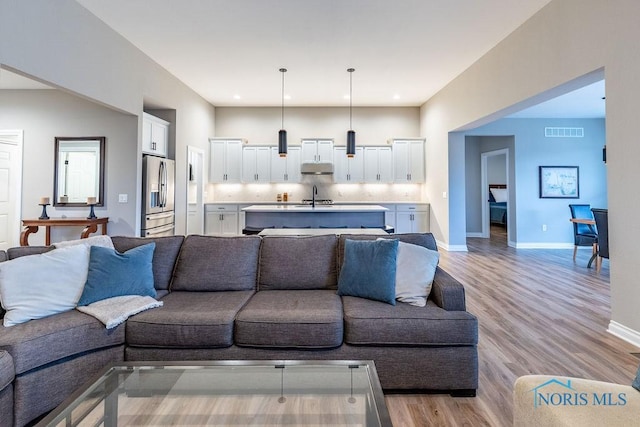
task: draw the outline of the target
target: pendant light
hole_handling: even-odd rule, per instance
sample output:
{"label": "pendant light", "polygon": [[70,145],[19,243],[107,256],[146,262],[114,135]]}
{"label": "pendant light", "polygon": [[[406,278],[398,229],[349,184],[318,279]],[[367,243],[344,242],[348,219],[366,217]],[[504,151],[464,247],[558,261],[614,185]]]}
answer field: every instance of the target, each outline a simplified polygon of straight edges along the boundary
{"label": "pendant light", "polygon": [[349,101],[350,125],[350,129],[347,133],[347,144],[346,151],[347,157],[352,158],[355,156],[356,150],[355,136],[355,132],[352,128],[352,73],[356,70],[353,68],[346,69],[348,70],[350,77],[350,92],[349,97],[350,103]]}
{"label": "pendant light", "polygon": [[282,117],[282,124],[280,132],[279,130],[278,145],[278,151],[280,157],[286,157],[287,153],[287,133],[284,127],[284,94],[285,74],[288,70],[285,68],[280,68],[279,70],[282,74],[282,105],[281,109]]}

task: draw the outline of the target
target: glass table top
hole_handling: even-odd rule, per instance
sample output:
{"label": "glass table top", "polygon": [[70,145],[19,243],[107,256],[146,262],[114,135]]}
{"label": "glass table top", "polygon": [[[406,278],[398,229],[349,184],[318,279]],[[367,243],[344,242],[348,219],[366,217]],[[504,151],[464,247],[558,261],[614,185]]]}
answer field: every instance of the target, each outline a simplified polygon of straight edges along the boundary
{"label": "glass table top", "polygon": [[212,362],[170,363],[126,362],[106,368],[99,376],[73,395],[40,422],[37,426],[160,426],[177,425],[200,426],[294,426],[392,426],[373,361],[221,361]]}

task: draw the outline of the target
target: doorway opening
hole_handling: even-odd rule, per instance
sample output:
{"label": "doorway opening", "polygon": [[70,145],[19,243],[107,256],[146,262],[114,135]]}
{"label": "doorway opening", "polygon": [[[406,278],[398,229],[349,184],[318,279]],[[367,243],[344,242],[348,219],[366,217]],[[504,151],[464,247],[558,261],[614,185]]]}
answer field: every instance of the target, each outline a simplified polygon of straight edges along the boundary
{"label": "doorway opening", "polygon": [[482,237],[494,239],[497,241],[503,241],[507,246],[510,240],[509,237],[509,227],[511,223],[511,203],[509,203],[509,195],[512,190],[509,180],[509,148],[502,149],[481,153],[481,183],[482,205]]}

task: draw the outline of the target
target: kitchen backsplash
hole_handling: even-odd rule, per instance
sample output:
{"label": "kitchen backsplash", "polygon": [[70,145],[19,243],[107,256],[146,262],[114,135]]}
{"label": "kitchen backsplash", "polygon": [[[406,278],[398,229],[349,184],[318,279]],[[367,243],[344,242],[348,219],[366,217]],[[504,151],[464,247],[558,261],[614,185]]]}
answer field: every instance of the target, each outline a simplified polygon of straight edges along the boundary
{"label": "kitchen backsplash", "polygon": [[422,202],[426,203],[423,184],[333,184],[328,177],[319,177],[304,183],[294,184],[208,184],[205,200],[207,203],[224,202],[276,202],[276,195],[288,192],[288,201],[297,203],[303,199],[310,199],[314,182],[318,189],[317,199],[332,199],[336,202],[374,202],[378,203],[391,202]]}

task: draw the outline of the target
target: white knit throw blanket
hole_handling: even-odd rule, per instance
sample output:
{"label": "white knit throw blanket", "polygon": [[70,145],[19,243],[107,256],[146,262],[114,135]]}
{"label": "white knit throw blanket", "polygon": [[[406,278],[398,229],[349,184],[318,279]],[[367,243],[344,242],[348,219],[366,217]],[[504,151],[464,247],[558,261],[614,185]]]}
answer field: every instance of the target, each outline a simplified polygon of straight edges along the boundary
{"label": "white knit throw blanket", "polygon": [[80,306],[76,307],[77,310],[92,316],[96,318],[106,325],[106,329],[112,329],[125,321],[129,317],[146,310],[162,306],[163,302],[148,296],[131,295],[108,298],[85,306]]}

